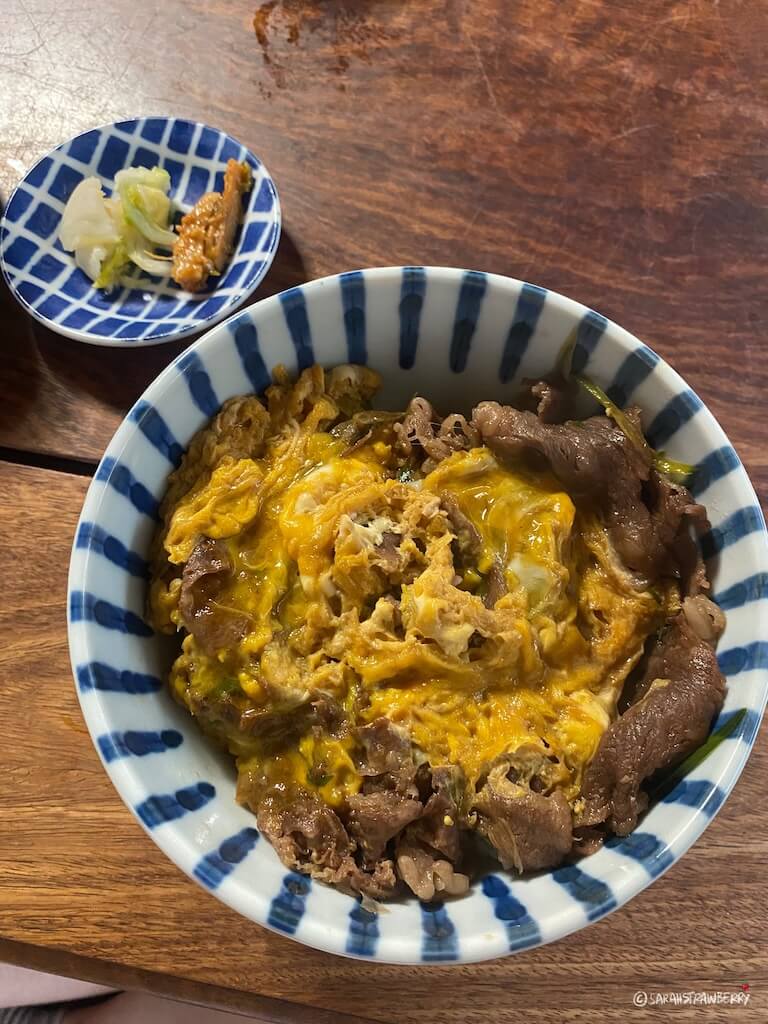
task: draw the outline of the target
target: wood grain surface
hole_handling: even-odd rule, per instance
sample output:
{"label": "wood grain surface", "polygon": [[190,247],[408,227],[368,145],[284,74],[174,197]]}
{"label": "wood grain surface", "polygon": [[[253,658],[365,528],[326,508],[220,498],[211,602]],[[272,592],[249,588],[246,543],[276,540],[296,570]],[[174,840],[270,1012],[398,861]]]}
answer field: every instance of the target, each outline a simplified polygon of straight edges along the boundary
{"label": "wood grain surface", "polygon": [[[256,297],[321,275],[364,266],[413,263],[458,265],[517,276],[569,294],[623,324],[667,358],[707,402],[736,445],[764,502],[768,494],[768,421],[763,412],[768,381],[768,293],[763,282],[768,200],[768,6],[755,0],[332,0],[113,0],[108,5],[5,0],[0,33],[0,204],[31,164],[54,144],[101,122],[144,114],[177,114],[206,121],[236,135],[262,157],[276,179],[284,210],[284,233],[274,266]],[[735,792],[694,850],[628,907],[573,937],[514,958],[472,967],[399,968],[359,963],[316,953],[250,924],[188,881],[145,836],[114,792],[93,750],[78,708],[66,653],[65,590],[69,549],[87,478],[2,462],[0,469],[0,550],[4,553],[0,661],[0,960],[255,1012],[278,1022],[400,1021],[414,1024],[768,1020],[765,773],[768,747],[763,733]],[[0,447],[13,461],[88,466],[97,460],[126,409],[181,345],[114,352],[61,339],[28,320],[0,283]],[[633,1008],[634,992],[732,991],[749,983],[752,1000],[747,1008]]]}
{"label": "wood grain surface", "polygon": [[[260,4],[241,0],[115,0],[105,7],[11,0],[0,45],[0,191],[6,194],[36,157],[76,132],[111,119],[159,112],[196,117],[231,132],[261,155],[275,177],[283,201],[285,234],[275,265],[258,294],[348,268],[418,262],[457,265],[518,276],[567,293],[625,325],[674,364],[721,419],[764,493],[768,480],[768,422],[755,415],[768,381],[762,345],[768,322],[768,300],[763,283],[768,200],[768,5],[750,0],[414,0],[278,0]],[[178,347],[111,352],[58,339],[17,312],[9,295],[0,293],[5,360],[0,445],[96,460],[125,410]]]}
{"label": "wood grain surface", "polygon": [[[318,953],[249,923],[186,878],[147,837],[112,788],[87,735],[72,682],[66,645],[65,600],[69,546],[88,480],[68,474],[0,463],[0,551],[13,552],[0,597],[0,719],[3,729],[0,781],[0,958],[40,968],[261,1013],[276,1021],[353,1024],[355,1019],[408,1024],[498,1024],[662,1020],[666,1011],[633,1009],[635,991],[735,991],[743,984],[751,985],[752,1007],[674,1010],[674,1020],[763,1021],[768,1017],[768,954],[765,925],[768,904],[763,871],[768,852],[762,796],[768,761],[768,745],[763,734],[732,797],[694,849],[666,875],[616,914],[556,944],[488,964],[428,968],[373,965]],[[301,1010],[301,1006],[329,1011],[327,1017]]]}

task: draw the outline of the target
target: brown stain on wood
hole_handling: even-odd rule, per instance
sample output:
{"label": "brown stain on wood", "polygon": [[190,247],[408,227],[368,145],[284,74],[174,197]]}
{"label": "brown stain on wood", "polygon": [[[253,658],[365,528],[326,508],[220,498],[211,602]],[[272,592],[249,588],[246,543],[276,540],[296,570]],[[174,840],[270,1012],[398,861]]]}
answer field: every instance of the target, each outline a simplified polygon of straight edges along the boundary
{"label": "brown stain on wood", "polygon": [[[293,49],[317,48],[316,40],[307,40],[307,34],[319,34],[323,41],[321,45],[330,52],[326,70],[343,77],[353,59],[371,63],[371,49],[379,48],[395,38],[390,28],[384,26],[376,15],[376,4],[362,0],[331,1],[325,0],[269,0],[258,7],[253,18],[254,31],[261,50],[263,62],[275,86],[282,89],[295,84],[292,66],[298,55]],[[339,80],[336,87],[344,92],[346,84]]]}
{"label": "brown stain on wood", "polygon": [[[418,263],[460,265],[521,277],[571,295],[625,325],[669,360],[713,410],[741,454],[763,500],[768,493],[768,421],[761,415],[768,386],[768,298],[763,284],[768,202],[768,7],[739,0],[573,0],[442,0],[276,3],[256,37],[253,0],[167,2],[162,13],[174,27],[172,62],[153,0],[116,0],[108,15],[40,0],[8,14],[0,81],[6,114],[0,127],[0,189],[5,196],[27,165],[56,143],[92,124],[164,108],[219,125],[252,146],[276,176],[287,230],[259,297],[312,278],[360,266]],[[0,708],[4,729],[0,797],[0,958],[177,995],[322,1024],[351,1017],[418,1024],[658,1021],[664,1010],[631,1008],[633,992],[735,989],[748,982],[754,995],[749,1008],[674,1007],[675,1021],[764,1020],[767,976],[762,785],[768,762],[764,733],[732,797],[694,849],[665,876],[615,915],[552,946],[485,965],[428,969],[362,964],[309,951],[245,921],[185,879],[144,834],[115,794],[86,735],[71,726],[80,717],[68,662],[64,610],[70,544],[87,480],[7,464],[0,468],[0,549],[9,554],[0,609]],[[183,344],[119,352],[72,343],[32,324],[0,283],[0,447],[95,462],[130,405]],[[75,54],[98,29],[99,49],[84,68]],[[179,97],[177,66],[196,66]],[[283,70],[281,87],[269,68]]]}

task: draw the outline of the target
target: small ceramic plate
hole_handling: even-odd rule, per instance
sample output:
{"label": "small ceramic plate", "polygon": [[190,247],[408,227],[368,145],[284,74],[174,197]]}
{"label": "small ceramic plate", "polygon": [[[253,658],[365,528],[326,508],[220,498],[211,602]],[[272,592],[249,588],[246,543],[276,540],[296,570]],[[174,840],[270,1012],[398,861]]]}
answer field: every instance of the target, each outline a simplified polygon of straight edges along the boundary
{"label": "small ceramic plate", "polygon": [[[154,344],[183,338],[228,316],[252,293],[268,271],[279,241],[281,220],[279,199],[273,180],[259,159],[228,134],[203,124],[178,118],[148,117],[106,125],[86,132],[55,148],[31,169],[12,194],[0,225],[0,267],[12,293],[33,317],[58,333],[78,341],[111,346]],[[192,295],[175,284],[135,271],[136,286],[107,292],[97,290],[58,241],[58,227],[65,203],[78,183],[85,177],[98,176],[106,193],[111,193],[117,171],[130,166],[163,167],[171,177],[171,196],[175,208],[186,213],[205,192],[221,190],[226,162],[231,158],[250,164],[254,181],[233,255],[223,275],[206,291]]]}

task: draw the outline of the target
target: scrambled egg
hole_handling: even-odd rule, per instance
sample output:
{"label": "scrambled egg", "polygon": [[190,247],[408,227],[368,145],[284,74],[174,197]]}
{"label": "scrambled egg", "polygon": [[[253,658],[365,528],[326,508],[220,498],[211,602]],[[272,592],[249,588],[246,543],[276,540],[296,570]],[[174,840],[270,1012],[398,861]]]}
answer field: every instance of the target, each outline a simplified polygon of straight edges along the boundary
{"label": "scrambled egg", "polygon": [[[485,447],[454,453],[426,474],[393,476],[391,431],[381,429],[353,448],[322,428],[331,414],[320,399],[302,422],[269,434],[269,424],[254,411],[262,442],[258,459],[238,451],[213,458],[185,494],[173,491],[161,543],[165,569],[152,581],[151,606],[155,623],[169,631],[181,627],[181,571],[202,536],[224,542],[232,569],[208,611],[243,622],[236,643],[212,652],[191,631],[171,672],[172,692],[237,756],[240,773],[256,774],[264,785],[306,788],[337,808],[360,787],[353,727],[385,716],[408,731],[421,756],[432,764],[458,764],[464,771],[469,792],[494,758],[532,742],[558,759],[558,785],[573,803],[578,797],[583,771],[612,719],[625,677],[642,654],[644,640],[666,617],[671,594],[631,589],[613,563],[602,524],[581,513],[548,473],[503,467]],[[321,697],[343,713],[347,727],[302,727],[301,711]]]}

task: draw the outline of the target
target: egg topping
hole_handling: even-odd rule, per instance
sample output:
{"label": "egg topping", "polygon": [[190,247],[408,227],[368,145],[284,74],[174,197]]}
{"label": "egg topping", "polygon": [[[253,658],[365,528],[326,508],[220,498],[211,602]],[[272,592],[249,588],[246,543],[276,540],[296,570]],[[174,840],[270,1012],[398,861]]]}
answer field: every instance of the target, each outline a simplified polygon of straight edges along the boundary
{"label": "egg topping", "polygon": [[[241,778],[250,788],[306,789],[337,809],[362,786],[355,728],[385,716],[407,733],[425,762],[461,766],[470,796],[493,760],[530,743],[550,754],[557,785],[573,803],[578,797],[583,771],[613,717],[624,680],[641,655],[646,637],[666,618],[674,591],[638,590],[615,565],[603,524],[587,511],[579,510],[550,473],[523,466],[501,466],[486,447],[456,452],[427,473],[393,470],[393,431],[385,426],[354,447],[323,429],[319,412],[294,429],[268,437],[259,458],[225,456],[175,503],[162,544],[171,567],[186,564],[201,536],[224,543],[232,569],[209,607],[209,613],[238,623],[234,642],[215,648],[189,632],[170,675],[173,693],[236,757]],[[182,627],[178,576],[153,581],[150,601],[155,619]]]}

